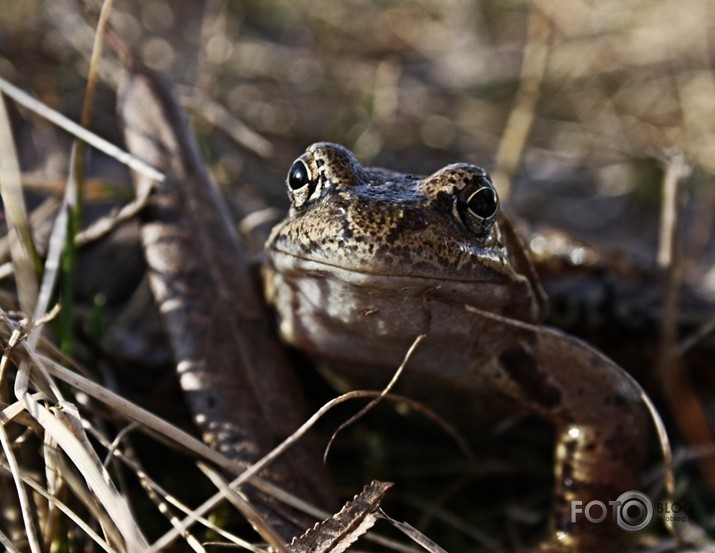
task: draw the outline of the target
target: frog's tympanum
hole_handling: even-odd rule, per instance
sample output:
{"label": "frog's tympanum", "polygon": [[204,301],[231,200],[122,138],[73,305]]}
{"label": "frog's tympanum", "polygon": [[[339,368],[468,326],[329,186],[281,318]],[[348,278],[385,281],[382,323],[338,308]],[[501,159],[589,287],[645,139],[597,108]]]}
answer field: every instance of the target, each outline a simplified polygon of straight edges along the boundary
{"label": "frog's tympanum", "polygon": [[548,537],[536,548],[542,551],[605,551],[618,539],[619,528],[609,518],[598,525],[586,519],[578,508],[572,521],[572,501],[613,501],[637,485],[635,478],[645,448],[647,419],[637,386],[618,366],[580,341],[540,324],[544,301],[534,270],[508,219],[500,212],[498,196],[485,170],[469,164],[452,164],[426,177],[363,167],[347,149],[337,145],[322,143],[311,145],[290,169],[286,183],[292,204],[288,217],[275,228],[267,244],[267,260],[264,272],[268,300],[277,309],[281,337],[334,369],[352,387],[381,389],[390,379],[417,335],[427,335],[412,355],[395,391],[425,402],[458,421],[474,421],[495,412],[531,412],[550,420],[556,431],[555,496]]}

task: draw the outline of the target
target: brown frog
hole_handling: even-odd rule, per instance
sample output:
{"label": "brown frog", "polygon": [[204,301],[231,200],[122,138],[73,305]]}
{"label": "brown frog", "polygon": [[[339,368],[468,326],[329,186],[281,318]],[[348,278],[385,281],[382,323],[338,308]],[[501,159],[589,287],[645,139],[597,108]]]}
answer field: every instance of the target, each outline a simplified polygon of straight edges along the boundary
{"label": "brown frog", "polygon": [[509,220],[500,212],[498,195],[484,169],[470,164],[452,164],[427,177],[363,167],[347,149],[334,144],[320,143],[311,146],[292,165],[286,182],[292,206],[286,219],[275,227],[268,241],[264,276],[267,298],[277,311],[282,339],[329,365],[349,386],[380,388],[387,383],[417,336],[427,335],[410,358],[396,391],[423,401],[459,421],[484,419],[487,413],[524,411],[538,414],[554,424],[556,435],[554,506],[547,538],[536,548],[541,551],[602,551],[617,542],[619,529],[610,516],[600,525],[588,520],[579,509],[596,499],[606,505],[634,487],[647,439],[647,416],[640,389],[621,368],[581,341],[540,324],[544,309],[544,296],[532,266]]}

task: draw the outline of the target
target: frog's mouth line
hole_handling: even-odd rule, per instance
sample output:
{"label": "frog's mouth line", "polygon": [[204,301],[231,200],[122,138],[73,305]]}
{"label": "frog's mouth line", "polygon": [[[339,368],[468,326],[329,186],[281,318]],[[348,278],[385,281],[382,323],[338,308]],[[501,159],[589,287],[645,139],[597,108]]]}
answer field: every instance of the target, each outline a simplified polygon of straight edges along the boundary
{"label": "frog's mouth line", "polygon": [[[286,275],[299,273],[305,275],[326,275],[351,285],[384,289],[426,288],[438,288],[442,286],[457,286],[461,289],[480,287],[482,295],[485,287],[501,288],[513,284],[508,274],[493,271],[493,278],[461,278],[445,274],[432,275],[418,274],[403,274],[371,272],[356,268],[348,268],[320,260],[311,259],[281,250],[274,247],[268,253],[267,264],[271,265],[277,272]],[[495,257],[495,264],[499,260]]]}

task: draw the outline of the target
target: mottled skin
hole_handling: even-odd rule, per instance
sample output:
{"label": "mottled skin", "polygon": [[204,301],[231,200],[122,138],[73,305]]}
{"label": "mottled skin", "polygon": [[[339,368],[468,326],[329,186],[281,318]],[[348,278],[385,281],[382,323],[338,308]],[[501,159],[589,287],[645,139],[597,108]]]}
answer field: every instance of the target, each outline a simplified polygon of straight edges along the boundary
{"label": "mottled skin", "polygon": [[553,423],[557,434],[554,506],[547,539],[536,547],[542,551],[602,551],[612,546],[622,533],[613,523],[594,524],[581,517],[571,522],[571,501],[616,500],[621,493],[637,488],[636,476],[647,435],[647,419],[638,387],[618,366],[579,340],[540,325],[544,301],[536,275],[508,220],[499,212],[497,196],[483,168],[457,163],[424,177],[362,167],[349,151],[331,143],[312,144],[291,168],[287,181],[292,206],[287,218],[276,227],[268,241],[264,278],[268,300],[277,310],[282,338],[331,366],[340,380],[352,387],[381,388],[387,383],[417,335],[427,336],[410,359],[397,391],[427,402],[458,421],[483,421],[486,413],[525,411],[539,414]]}

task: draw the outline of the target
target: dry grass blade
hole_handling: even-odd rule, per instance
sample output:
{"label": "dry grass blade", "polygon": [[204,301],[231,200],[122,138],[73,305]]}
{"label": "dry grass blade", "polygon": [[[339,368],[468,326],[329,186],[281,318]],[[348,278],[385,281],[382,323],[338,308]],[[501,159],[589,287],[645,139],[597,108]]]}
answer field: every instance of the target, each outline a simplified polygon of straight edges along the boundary
{"label": "dry grass blade", "polygon": [[7,553],[21,553],[19,549],[16,548],[7,535],[0,530],[0,544],[5,548]]}
{"label": "dry grass blade", "polygon": [[[0,407],[2,407],[2,411],[0,411],[0,425],[5,425],[11,421],[16,420],[21,424],[28,426],[31,424],[32,419],[25,412],[24,403],[17,401],[9,405],[5,405],[4,403],[0,403]],[[43,397],[40,393],[38,397]]]}
{"label": "dry grass blade", "polygon": [[[71,172],[65,187],[64,200],[61,204],[54,222],[44,266],[43,277],[39,296],[34,315],[36,319],[42,316],[47,310],[60,272],[61,258],[65,243],[68,229],[69,207],[73,202],[73,197],[76,189],[71,184],[75,177]],[[70,167],[75,167],[75,159],[77,152],[76,141],[73,145],[70,157]],[[28,343],[30,347],[34,346],[40,334],[35,332],[29,339]]]}
{"label": "dry grass blade", "polygon": [[[681,233],[681,219],[685,194],[684,183],[691,174],[691,167],[682,153],[676,153],[669,158],[663,182],[663,199],[661,209],[661,232],[659,244],[658,261],[663,277],[663,306],[664,314],[661,321],[661,336],[658,358],[659,362],[658,373],[662,389],[681,430],[691,447],[696,449],[713,445],[715,441],[702,400],[693,385],[692,381],[683,364],[677,343],[678,309],[681,281],[681,250],[679,237]],[[715,489],[715,462],[712,456],[700,456],[698,460],[701,471],[712,489]]]}
{"label": "dry grass blade", "polygon": [[73,135],[131,168],[153,180],[160,182],[164,180],[164,175],[134,156],[119,148],[110,142],[89,131],[26,93],[6,80],[0,77],[0,91],[18,103]]}
{"label": "dry grass blade", "polygon": [[[110,553],[116,553],[105,540],[100,536],[78,515],[71,510],[66,504],[61,501],[53,494],[49,493],[44,489],[40,485],[27,475],[22,475],[23,482],[28,486],[36,493],[40,495],[55,507],[59,509],[95,542],[104,550]],[[3,463],[0,463],[0,467],[9,472],[10,468]]]}
{"label": "dry grass blade", "polygon": [[[69,370],[47,357],[38,356],[38,362],[42,363],[49,374],[105,404],[118,414],[140,423],[143,431],[150,429],[163,439],[169,439],[177,445],[235,474],[245,474],[246,464],[230,459],[178,428],[122,397],[76,373]],[[304,501],[279,489],[274,485],[255,476],[255,472],[251,472],[240,481],[244,482],[250,476],[252,485],[301,511],[317,518],[324,518],[328,513],[311,506]],[[222,498],[222,494],[216,494],[192,512],[187,514],[187,518],[179,523],[153,545],[151,550],[157,551],[168,545],[195,522],[200,521],[200,517],[214,507]],[[333,406],[345,400],[364,396],[360,394],[354,394],[348,397],[339,398],[332,403]],[[312,421],[304,430],[305,432],[316,421]],[[295,439],[300,439],[300,434]],[[321,412],[327,412],[328,408]]]}
{"label": "dry grass blade", "polygon": [[[93,436],[115,457],[124,463],[136,476],[141,484],[157,507],[169,520],[173,527],[177,527],[181,522],[176,516],[171,513],[170,506],[175,508],[191,518],[193,511],[156,482],[143,470],[136,459],[129,457],[116,447],[114,442],[109,443],[104,436],[97,432],[92,432]],[[194,520],[238,547],[256,553],[264,553],[262,550],[220,528],[209,520],[200,516],[195,516]],[[196,538],[184,530],[180,533],[194,550],[200,550],[201,546]],[[140,427],[133,423],[130,427]]]}
{"label": "dry grass blade", "polygon": [[113,231],[120,225],[134,218],[146,207],[148,200],[155,188],[150,186],[140,189],[136,198],[111,215],[102,218],[91,224],[76,235],[75,242],[79,247],[100,239],[106,236]]}
{"label": "dry grass blade", "polygon": [[85,393],[96,400],[105,404],[119,414],[129,419],[140,423],[143,430],[150,429],[160,436],[171,441],[185,449],[226,469],[235,473],[243,471],[247,465],[228,458],[172,424],[102,386],[66,368],[49,358],[42,356],[41,360],[50,375]]}
{"label": "dry grass blade", "polygon": [[495,162],[495,170],[492,175],[501,195],[504,200],[508,199],[511,189],[513,177],[525,146],[534,118],[546,69],[553,23],[533,4],[530,10],[527,42],[524,49],[520,86],[515,105],[511,111],[500,140]]}
{"label": "dry grass blade", "polygon": [[10,246],[20,307],[25,313],[31,314],[36,306],[38,292],[37,271],[38,264],[29,224],[22,191],[21,173],[17,159],[12,132],[4,100],[0,93],[0,190],[9,226]]}
{"label": "dry grass blade", "polygon": [[225,480],[218,473],[200,462],[199,467],[202,471],[228,500],[231,503],[236,507],[256,531],[275,552],[280,553],[288,553],[283,540],[253,506],[240,494],[236,491],[230,488]]}
{"label": "dry grass blade", "polygon": [[[112,551],[119,553],[130,553],[125,544],[120,531],[112,518],[102,507],[84,479],[69,465],[56,446],[47,452],[55,458],[50,458],[53,464],[62,476],[62,485],[63,493],[70,492],[75,499],[84,507],[89,514],[87,518],[95,523],[101,530],[105,540],[109,543]],[[52,491],[48,487],[48,492]]]}
{"label": "dry grass blade", "polygon": [[467,440],[463,434],[451,423],[447,419],[431,408],[423,403],[406,396],[395,394],[385,394],[382,392],[361,390],[363,391],[353,391],[340,397],[350,396],[355,393],[355,397],[372,398],[371,404],[374,400],[385,401],[390,401],[403,404],[411,409],[417,414],[423,416],[434,423],[452,439],[470,465],[475,465],[476,461],[474,453]]}
{"label": "dry grass blade", "polygon": [[661,325],[660,371],[666,370],[676,348],[678,315],[678,305],[680,285],[681,259],[679,241],[681,233],[680,214],[684,206],[685,193],[683,185],[693,170],[681,151],[672,155],[668,161],[663,183],[663,199],[661,205],[661,219],[658,258],[658,264],[663,274],[664,315]]}
{"label": "dry grass blade", "polygon": [[[237,488],[250,481],[253,485],[257,484],[256,476],[280,456],[284,454],[286,450],[303,437],[305,433],[313,427],[319,419],[336,406],[346,401],[368,397],[373,398],[377,392],[352,391],[333,399],[322,406],[290,436],[265,456],[245,470],[229,484],[230,488]],[[182,522],[181,526],[168,532],[152,545],[152,551],[158,551],[170,543],[186,528],[192,524],[197,515],[203,515],[215,506],[222,498],[222,494],[216,494],[194,510],[193,515]],[[310,506],[304,502],[291,504],[306,513],[319,518],[324,518],[330,514]],[[395,541],[377,538],[373,540],[390,546],[397,551],[412,551]]]}
{"label": "dry grass blade", "polygon": [[34,520],[33,512],[29,498],[22,481],[22,471],[17,462],[16,457],[12,449],[12,445],[6,432],[4,426],[0,426],[0,443],[8,463],[14,482],[25,528],[25,535],[32,553],[41,553],[42,549]]}
{"label": "dry grass blade", "polygon": [[54,402],[62,400],[63,396],[60,390],[45,369],[45,365],[40,360],[33,344],[39,337],[39,332],[42,326],[56,315],[60,306],[56,306],[53,310],[32,322],[27,328],[24,323],[16,324],[7,318],[5,313],[0,312],[3,321],[12,332],[0,364],[0,377],[4,374],[10,355],[16,347],[20,346],[27,353],[30,363],[28,363],[26,358],[21,359],[17,376],[15,382],[15,394],[18,400],[25,401],[25,395],[33,399],[33,396],[28,393],[28,384],[32,381],[33,386],[45,394],[45,399]]}
{"label": "dry grass blade", "polygon": [[148,544],[137,526],[125,499],[118,493],[92,449],[86,445],[86,439],[73,405],[61,404],[53,411],[25,396],[27,411],[43,426],[45,432],[49,433],[81,473],[87,484],[121,534],[125,543],[119,545],[129,551],[147,550]]}
{"label": "dry grass blade", "polygon": [[379,510],[380,516],[402,532],[416,543],[423,547],[427,551],[431,553],[447,553],[444,549],[408,523],[398,521],[390,517],[381,509]]}
{"label": "dry grass blade", "polygon": [[94,34],[94,41],[91,55],[84,102],[81,119],[81,125],[86,128],[90,122],[92,109],[94,104],[94,100],[95,92],[98,80],[99,69],[105,30],[107,25],[109,16],[112,10],[113,0],[104,0],[100,13],[96,31]]}

